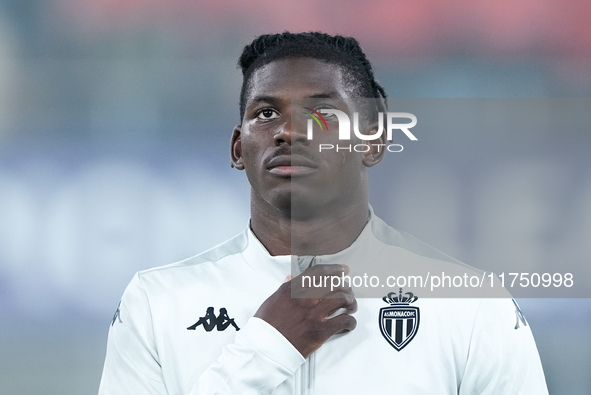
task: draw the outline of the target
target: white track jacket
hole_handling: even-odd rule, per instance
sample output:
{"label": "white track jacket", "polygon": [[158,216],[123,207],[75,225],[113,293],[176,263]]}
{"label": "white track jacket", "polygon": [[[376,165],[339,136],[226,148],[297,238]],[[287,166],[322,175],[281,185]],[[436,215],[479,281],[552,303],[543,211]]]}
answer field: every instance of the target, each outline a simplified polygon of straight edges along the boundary
{"label": "white track jacket", "polygon": [[[99,394],[173,394],[178,395],[217,394],[241,395],[290,394],[384,394],[539,395],[548,393],[542,368],[532,334],[516,304],[510,299],[448,299],[420,298],[409,304],[390,305],[380,298],[358,298],[357,328],[346,334],[333,336],[308,359],[304,359],[288,340],[266,322],[253,316],[262,302],[280,286],[291,272],[291,256],[271,256],[248,228],[241,234],[201,254],[178,263],[139,272],[128,285],[110,327],[105,364]],[[456,264],[443,254],[407,235],[389,227],[372,213],[370,221],[356,241],[348,248],[337,254],[317,257],[317,263],[343,263],[344,259],[367,256],[370,249],[392,259],[408,259],[433,265]],[[384,296],[390,292],[398,293],[400,289],[384,289]]]}

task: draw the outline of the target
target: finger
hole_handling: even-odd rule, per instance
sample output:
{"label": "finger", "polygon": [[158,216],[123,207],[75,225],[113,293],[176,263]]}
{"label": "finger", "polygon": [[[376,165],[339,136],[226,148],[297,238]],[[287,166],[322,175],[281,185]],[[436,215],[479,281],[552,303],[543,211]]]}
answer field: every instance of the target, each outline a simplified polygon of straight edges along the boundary
{"label": "finger", "polygon": [[313,279],[300,278],[300,279],[297,278],[292,280],[291,291],[291,297],[295,299],[315,299],[317,303],[322,297],[330,293],[330,288],[326,288],[321,286],[316,286]]}
{"label": "finger", "polygon": [[319,302],[315,308],[324,318],[333,316],[336,311],[343,308],[345,312],[349,314],[356,312],[358,307],[357,302],[353,295],[348,293],[338,293],[331,295],[331,297],[323,299]]}
{"label": "finger", "polygon": [[312,281],[307,281],[307,278],[302,278],[302,283],[292,286],[292,297],[317,298],[321,299],[339,297],[340,294],[349,294],[354,296],[354,292],[352,288],[346,284],[343,286],[334,278],[327,278],[326,284],[314,283]]}
{"label": "finger", "polygon": [[320,298],[331,292],[352,292],[350,288],[350,282],[344,276],[349,270],[346,265],[335,264],[325,265],[318,265],[308,269],[296,277],[292,281],[292,293],[293,297],[316,298]]}
{"label": "finger", "polygon": [[330,284],[327,288],[327,291],[323,298],[329,298],[339,294],[344,293],[354,295],[353,289],[347,281],[343,283],[338,277],[334,277],[329,280],[331,280]]}
{"label": "finger", "polygon": [[350,268],[346,265],[336,264],[319,264],[311,267],[305,270],[300,276],[305,274],[312,276],[316,275],[323,276],[339,275],[349,273]]}
{"label": "finger", "polygon": [[326,329],[331,335],[345,333],[354,330],[356,327],[357,323],[356,319],[352,316],[348,314],[342,314],[330,319],[326,323],[327,327]]}

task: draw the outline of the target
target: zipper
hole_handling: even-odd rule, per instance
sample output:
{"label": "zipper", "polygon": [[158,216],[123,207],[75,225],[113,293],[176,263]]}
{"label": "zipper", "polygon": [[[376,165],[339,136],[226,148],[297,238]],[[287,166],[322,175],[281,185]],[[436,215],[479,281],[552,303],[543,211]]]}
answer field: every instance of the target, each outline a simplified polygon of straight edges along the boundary
{"label": "zipper", "polygon": [[295,388],[294,394],[301,395],[314,395],[315,367],[315,362],[316,356],[313,352],[308,358],[300,367],[296,372],[295,379]]}
{"label": "zipper", "polygon": [[[316,354],[312,353],[305,361],[296,372],[294,383],[295,384],[294,393],[298,395],[314,395],[315,365]],[[292,276],[294,277],[300,274],[308,268],[316,264],[316,256],[292,256]]]}
{"label": "zipper", "polygon": [[291,276],[295,277],[310,267],[316,264],[316,256],[298,256],[292,255]]}

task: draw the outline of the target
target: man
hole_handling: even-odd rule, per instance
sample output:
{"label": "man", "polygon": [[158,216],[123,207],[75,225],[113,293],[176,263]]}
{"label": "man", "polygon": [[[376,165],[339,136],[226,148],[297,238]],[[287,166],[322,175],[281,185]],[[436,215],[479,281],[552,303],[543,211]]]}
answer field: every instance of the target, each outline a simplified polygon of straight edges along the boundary
{"label": "man", "polygon": [[[334,119],[326,116],[327,131],[309,140],[299,106],[291,104],[294,97],[307,100],[309,110],[333,108],[349,113],[357,108],[350,98],[375,98],[376,110],[385,110],[385,92],[375,80],[370,64],[355,39],[316,33],[263,35],[246,47],[239,61],[244,77],[240,103],[241,123],[234,129],[231,141],[232,166],[245,171],[251,186],[251,222],[246,232],[200,255],[178,263],[137,273],[126,290],[118,310],[120,320],[111,325],[100,394],[341,394],[547,394],[542,368],[532,336],[524,318],[516,323],[517,306],[509,299],[423,299],[417,290],[383,288],[384,298],[355,298],[350,287],[344,283],[328,288],[304,286],[303,278],[324,279],[343,278],[354,264],[370,266],[390,262],[415,267],[433,267],[473,271],[435,250],[385,225],[369,208],[366,169],[379,163],[385,153],[378,143],[365,152],[319,151],[320,144],[338,143]],[[360,116],[359,129],[366,136],[376,135],[380,125],[374,116]],[[225,323],[213,331],[213,322]],[[384,145],[383,135],[376,140]]]}

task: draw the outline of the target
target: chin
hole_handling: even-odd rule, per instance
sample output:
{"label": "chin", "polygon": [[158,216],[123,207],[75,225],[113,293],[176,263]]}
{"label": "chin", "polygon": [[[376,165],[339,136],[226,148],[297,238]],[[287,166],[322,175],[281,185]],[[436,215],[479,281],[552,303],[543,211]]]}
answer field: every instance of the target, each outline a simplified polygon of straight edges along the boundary
{"label": "chin", "polygon": [[310,191],[298,190],[292,190],[292,188],[286,188],[280,191],[276,191],[268,202],[286,217],[296,220],[304,220],[314,218],[318,216],[318,211],[322,209],[323,205],[319,203],[319,200],[317,194],[310,193]]}
{"label": "chin", "polygon": [[291,213],[291,218],[294,220],[305,220],[317,218],[322,215],[322,211],[326,211],[325,205],[321,203],[317,196],[312,197],[308,194],[302,194],[300,195],[292,193],[290,209]]}

